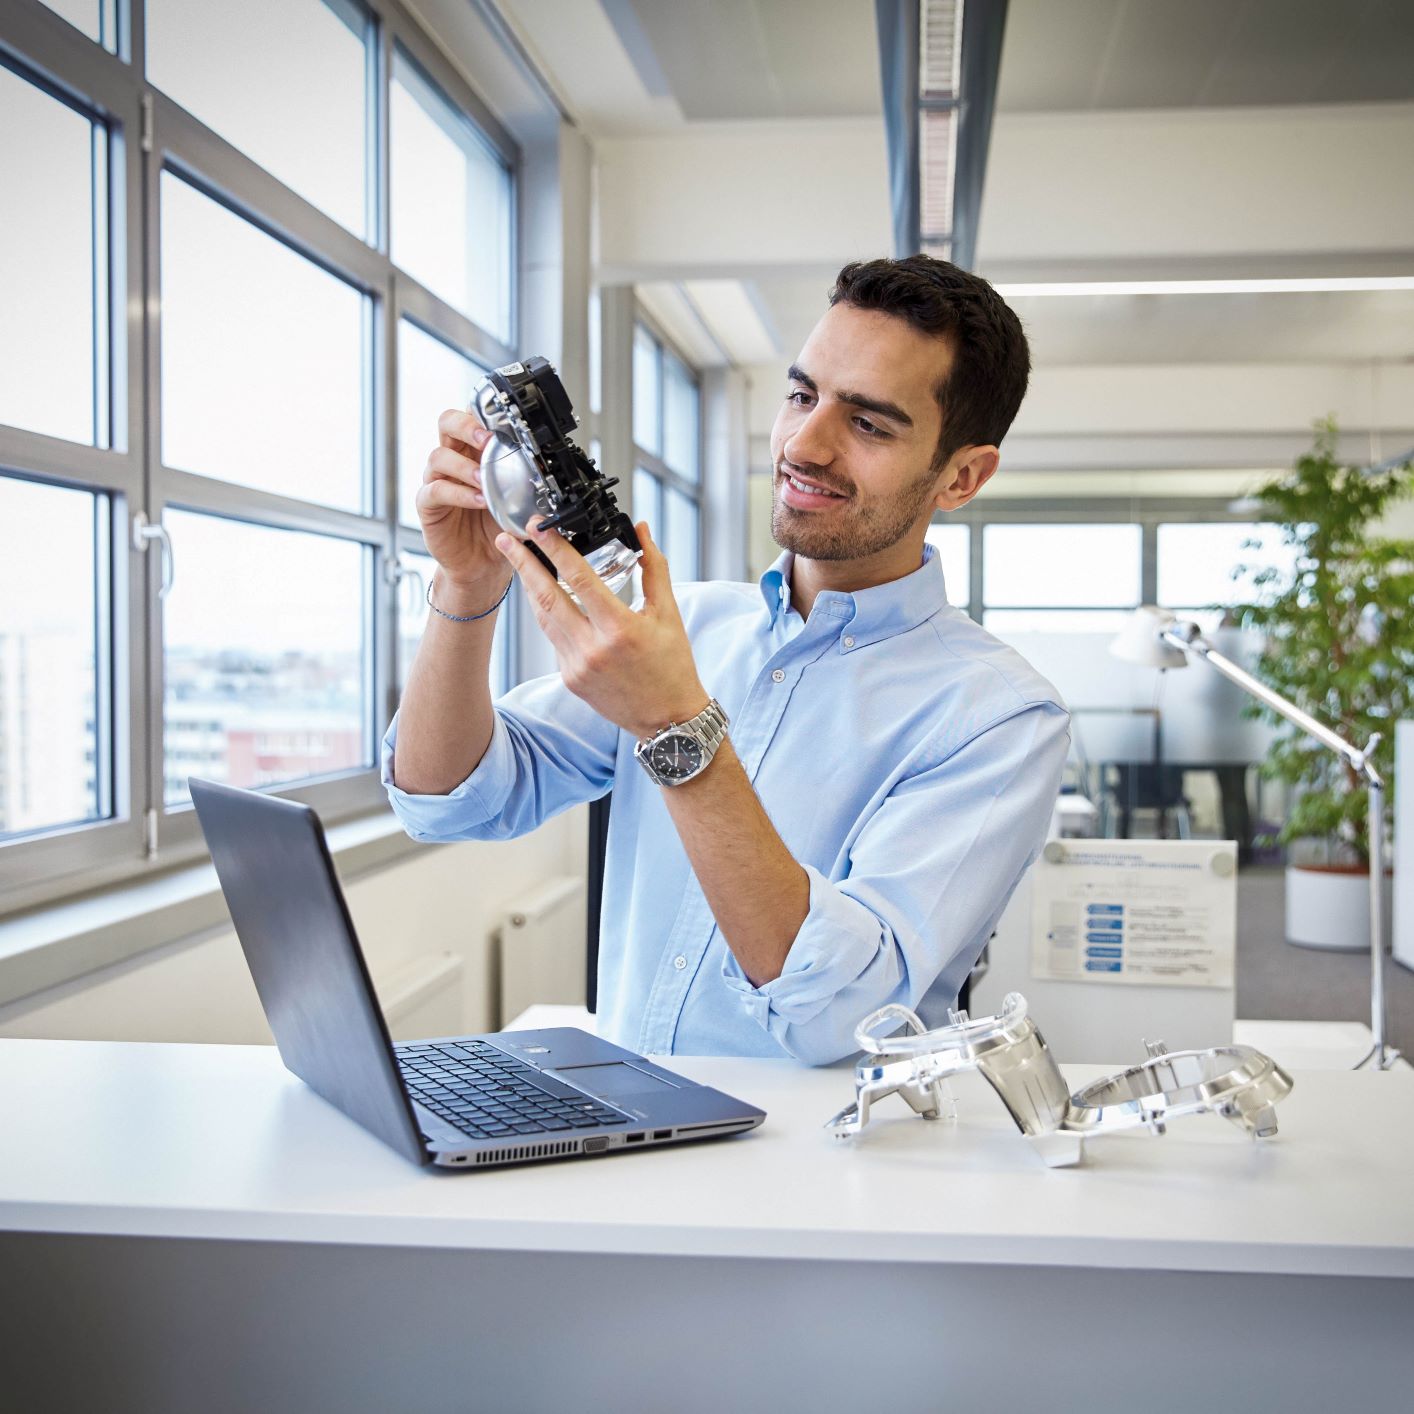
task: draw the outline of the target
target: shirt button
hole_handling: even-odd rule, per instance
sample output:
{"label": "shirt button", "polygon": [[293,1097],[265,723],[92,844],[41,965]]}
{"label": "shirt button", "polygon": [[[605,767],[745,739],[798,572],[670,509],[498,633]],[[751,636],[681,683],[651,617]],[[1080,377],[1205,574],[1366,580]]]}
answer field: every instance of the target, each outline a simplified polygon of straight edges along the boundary
{"label": "shirt button", "polygon": [[843,644],[846,649],[854,647],[855,639],[853,636],[846,636],[843,640]]}
{"label": "shirt button", "polygon": [[776,669],[771,674],[773,682],[778,684],[784,681],[786,675],[784,670]]}
{"label": "shirt button", "polygon": [[674,969],[681,971],[686,967],[687,963],[685,956],[679,955],[674,959],[673,963]]}

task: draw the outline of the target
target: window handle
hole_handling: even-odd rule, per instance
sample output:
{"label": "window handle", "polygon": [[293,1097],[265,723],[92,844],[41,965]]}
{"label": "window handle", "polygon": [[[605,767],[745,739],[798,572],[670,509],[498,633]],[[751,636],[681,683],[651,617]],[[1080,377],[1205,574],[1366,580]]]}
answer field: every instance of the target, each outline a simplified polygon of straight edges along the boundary
{"label": "window handle", "polygon": [[162,557],[162,580],[158,597],[164,600],[168,596],[174,581],[174,561],[170,537],[165,527],[159,523],[150,523],[145,513],[139,510],[132,516],[132,532],[133,548],[140,553],[146,552],[154,541],[160,544]]}
{"label": "window handle", "polygon": [[426,584],[422,573],[417,569],[405,563],[395,555],[386,559],[384,565],[385,580],[390,585],[402,585],[406,582],[409,588],[416,585],[415,596],[410,602],[414,611],[420,605],[426,590]]}

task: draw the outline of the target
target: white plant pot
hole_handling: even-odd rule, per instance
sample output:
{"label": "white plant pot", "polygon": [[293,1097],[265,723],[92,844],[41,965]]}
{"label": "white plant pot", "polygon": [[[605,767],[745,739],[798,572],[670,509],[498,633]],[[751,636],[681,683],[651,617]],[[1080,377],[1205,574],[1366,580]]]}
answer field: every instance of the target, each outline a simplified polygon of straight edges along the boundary
{"label": "white plant pot", "polygon": [[[1285,927],[1287,942],[1306,947],[1354,952],[1370,950],[1369,874],[1293,866],[1288,866],[1285,875]],[[1387,874],[1384,883],[1383,916],[1385,947],[1389,946],[1391,933],[1392,877]]]}

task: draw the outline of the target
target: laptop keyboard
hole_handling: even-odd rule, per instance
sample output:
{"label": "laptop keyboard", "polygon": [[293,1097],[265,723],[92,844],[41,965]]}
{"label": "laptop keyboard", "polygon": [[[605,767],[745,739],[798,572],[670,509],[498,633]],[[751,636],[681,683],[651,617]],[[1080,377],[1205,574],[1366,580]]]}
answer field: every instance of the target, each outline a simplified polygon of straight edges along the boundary
{"label": "laptop keyboard", "polygon": [[628,1117],[482,1042],[470,1040],[458,1043],[396,1045],[395,1054],[411,1097],[454,1128],[476,1139],[611,1127],[629,1123]]}

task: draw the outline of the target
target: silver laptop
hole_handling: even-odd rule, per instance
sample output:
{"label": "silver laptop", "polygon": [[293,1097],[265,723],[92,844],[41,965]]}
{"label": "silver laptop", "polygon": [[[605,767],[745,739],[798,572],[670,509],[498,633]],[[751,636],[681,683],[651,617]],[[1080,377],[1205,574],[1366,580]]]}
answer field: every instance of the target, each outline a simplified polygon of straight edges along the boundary
{"label": "silver laptop", "polygon": [[565,1028],[440,1038],[394,1045],[390,1039],[317,815],[306,805],[192,778],[191,793],[236,930],[283,1062],[320,1095],[415,1163],[470,1168],[623,1152],[738,1133],[761,1125],[765,1112],[577,1029]]}

